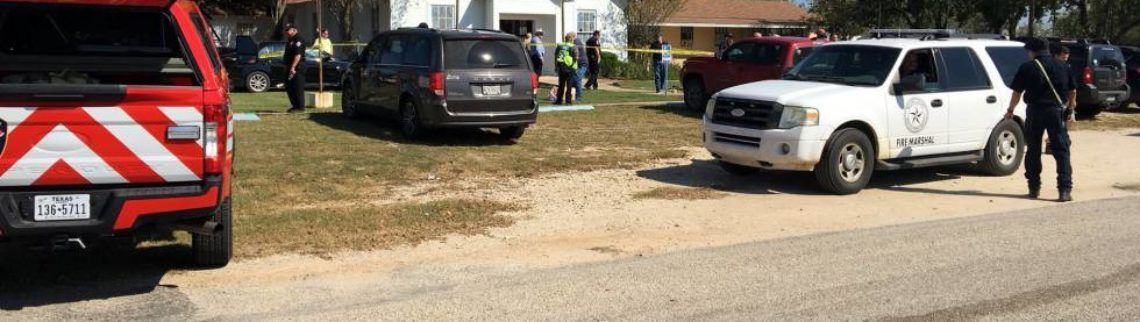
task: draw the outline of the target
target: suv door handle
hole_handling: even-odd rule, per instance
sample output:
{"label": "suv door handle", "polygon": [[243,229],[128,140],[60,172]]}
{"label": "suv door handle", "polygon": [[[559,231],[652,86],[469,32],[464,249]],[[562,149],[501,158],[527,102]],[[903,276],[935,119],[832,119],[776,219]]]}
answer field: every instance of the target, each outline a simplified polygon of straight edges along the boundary
{"label": "suv door handle", "polygon": [[991,95],[986,98],[986,102],[989,104],[993,104],[997,102],[997,100],[996,96]]}
{"label": "suv door handle", "polygon": [[943,101],[940,99],[936,99],[931,102],[931,106],[935,108],[938,108],[943,106]]}

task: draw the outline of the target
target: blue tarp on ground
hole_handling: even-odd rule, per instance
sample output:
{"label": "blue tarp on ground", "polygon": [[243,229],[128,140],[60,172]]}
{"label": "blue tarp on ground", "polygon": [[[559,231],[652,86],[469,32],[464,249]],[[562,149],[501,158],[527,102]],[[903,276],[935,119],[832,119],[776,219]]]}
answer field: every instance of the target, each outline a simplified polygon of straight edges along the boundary
{"label": "blue tarp on ground", "polygon": [[538,108],[540,113],[560,111],[573,111],[588,110],[592,110],[595,108],[590,105],[571,105],[567,106],[559,105],[552,106],[542,106]]}
{"label": "blue tarp on ground", "polygon": [[252,113],[235,113],[233,117],[234,121],[260,121],[260,117],[256,114]]}

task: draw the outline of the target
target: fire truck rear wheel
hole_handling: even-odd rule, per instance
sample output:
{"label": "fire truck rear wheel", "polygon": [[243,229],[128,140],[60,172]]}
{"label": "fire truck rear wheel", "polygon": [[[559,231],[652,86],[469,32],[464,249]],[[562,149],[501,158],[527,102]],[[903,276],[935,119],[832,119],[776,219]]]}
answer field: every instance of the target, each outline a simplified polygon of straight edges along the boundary
{"label": "fire truck rear wheel", "polygon": [[232,258],[232,238],[233,234],[232,221],[232,209],[231,202],[228,198],[221,206],[213,219],[221,226],[221,230],[212,235],[208,235],[192,234],[192,250],[194,263],[196,266],[208,268],[217,268],[226,266]]}

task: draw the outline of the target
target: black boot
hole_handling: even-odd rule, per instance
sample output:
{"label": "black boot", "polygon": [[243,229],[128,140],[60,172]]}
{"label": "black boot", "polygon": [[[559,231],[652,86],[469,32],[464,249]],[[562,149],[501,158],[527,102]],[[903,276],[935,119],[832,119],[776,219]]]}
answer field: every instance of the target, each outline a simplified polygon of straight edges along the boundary
{"label": "black boot", "polygon": [[1059,195],[1058,202],[1069,202],[1073,200],[1072,196],[1071,195],[1071,191],[1064,190],[1060,190]]}
{"label": "black boot", "polygon": [[1031,199],[1036,199],[1039,197],[1040,193],[1040,188],[1038,187],[1030,187],[1029,189],[1028,198]]}

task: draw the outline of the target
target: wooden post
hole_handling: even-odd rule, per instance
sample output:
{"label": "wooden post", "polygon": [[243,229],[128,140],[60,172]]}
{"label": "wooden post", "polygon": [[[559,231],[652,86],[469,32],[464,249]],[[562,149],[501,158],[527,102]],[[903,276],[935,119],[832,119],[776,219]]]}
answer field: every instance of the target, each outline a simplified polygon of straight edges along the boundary
{"label": "wooden post", "polygon": [[[310,95],[306,93],[306,105],[316,108],[331,108],[333,105],[333,100],[332,93],[328,93],[324,92],[323,58],[324,51],[320,49],[322,47],[317,45],[317,57],[318,79],[318,92]],[[320,44],[322,31],[323,29],[323,8],[321,0],[316,0],[317,12],[317,34],[313,44]],[[311,103],[308,101],[310,96],[312,99]]]}

